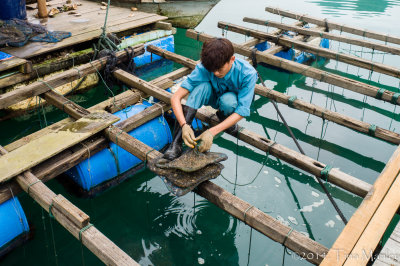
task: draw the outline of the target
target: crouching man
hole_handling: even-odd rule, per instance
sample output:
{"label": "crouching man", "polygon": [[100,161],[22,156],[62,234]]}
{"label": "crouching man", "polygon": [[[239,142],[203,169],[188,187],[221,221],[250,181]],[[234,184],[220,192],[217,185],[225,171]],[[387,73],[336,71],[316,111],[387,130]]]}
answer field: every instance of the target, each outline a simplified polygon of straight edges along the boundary
{"label": "crouching man", "polygon": [[[171,99],[171,104],[177,120],[175,127],[175,132],[173,141],[165,153],[164,158],[172,160],[178,157],[182,154],[182,140],[188,146],[193,148],[197,145],[197,141],[200,141],[199,151],[202,152],[208,151],[212,145],[214,136],[222,131],[233,132],[237,131],[237,122],[243,118],[250,115],[250,106],[253,100],[255,86],[257,79],[257,71],[246,61],[241,59],[235,58],[233,46],[229,40],[222,38],[208,40],[203,45],[201,55],[201,61],[194,70],[181,85]],[[208,129],[199,136],[195,138],[191,125],[198,108],[204,105],[211,106],[218,110],[217,115],[220,120],[219,124]],[[181,100],[189,93],[186,105],[182,105]]]}

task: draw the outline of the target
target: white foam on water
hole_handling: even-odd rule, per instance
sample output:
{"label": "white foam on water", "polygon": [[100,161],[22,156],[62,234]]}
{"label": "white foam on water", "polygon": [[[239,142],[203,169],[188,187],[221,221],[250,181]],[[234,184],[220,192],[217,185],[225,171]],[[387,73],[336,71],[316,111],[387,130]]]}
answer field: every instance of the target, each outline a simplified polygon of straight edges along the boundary
{"label": "white foam on water", "polygon": [[274,186],[279,187],[279,185],[277,184]]}
{"label": "white foam on water", "polygon": [[315,197],[319,197],[319,194],[313,191],[312,190],[311,195]]}
{"label": "white foam on water", "polygon": [[196,232],[199,236],[200,234],[201,236],[202,232],[201,230],[197,230]]}
{"label": "white foam on water", "polygon": [[282,216],[278,215],[277,215],[276,219],[283,224],[287,226],[290,226],[290,223],[283,218]]}
{"label": "white foam on water", "polygon": [[203,258],[199,257],[198,259],[198,263],[201,265],[205,263],[205,260]]}
{"label": "white foam on water", "polygon": [[322,199],[318,202],[314,202],[313,204],[306,206],[304,206],[304,207],[300,209],[300,211],[305,212],[312,212],[313,208],[316,208],[324,204],[324,199]]}
{"label": "white foam on water", "polygon": [[301,231],[300,232],[300,233],[308,237],[309,237],[309,234],[307,232]]}
{"label": "white foam on water", "polygon": [[298,223],[296,219],[296,218],[289,216],[288,215],[288,220],[293,223],[293,224],[298,225]]}
{"label": "white foam on water", "polygon": [[265,174],[267,174],[270,173],[266,170],[262,172]]}
{"label": "white foam on water", "polygon": [[325,222],[325,226],[332,228],[334,227],[335,223],[333,220],[329,220],[326,224]]}
{"label": "white foam on water", "polygon": [[278,177],[274,177],[275,181],[280,184],[282,182]]}
{"label": "white foam on water", "polygon": [[336,219],[340,221],[342,220],[340,216],[339,215],[335,215]]}

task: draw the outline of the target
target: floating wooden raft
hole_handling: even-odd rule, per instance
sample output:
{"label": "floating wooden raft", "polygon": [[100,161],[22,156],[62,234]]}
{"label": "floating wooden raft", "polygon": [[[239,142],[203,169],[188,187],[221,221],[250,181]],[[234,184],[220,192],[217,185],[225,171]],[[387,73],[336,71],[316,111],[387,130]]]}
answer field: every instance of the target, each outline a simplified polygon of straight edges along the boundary
{"label": "floating wooden raft", "polygon": [[[89,218],[60,195],[56,195],[50,191],[42,193],[43,189],[48,189],[43,183],[75,165],[107,145],[107,138],[143,161],[162,155],[126,133],[130,130],[161,114],[169,108],[171,94],[164,90],[175,79],[189,73],[196,63],[192,60],[151,47],[152,51],[187,66],[150,82],[147,82],[121,70],[113,71],[115,77],[138,90],[124,92],[112,99],[86,109],[51,91],[50,82],[69,82],[79,77],[76,73],[69,76],[59,76],[54,80],[36,84],[18,95],[9,95],[5,98],[0,98],[0,109],[6,107],[12,102],[18,102],[29,94],[39,95],[55,106],[67,113],[74,119],[90,116],[94,110],[104,109],[113,112],[124,106],[129,105],[148,95],[158,98],[162,102],[146,109],[140,113],[114,126],[110,126],[85,141],[64,150],[46,161],[39,162],[31,169],[31,165],[8,175],[7,188],[19,187],[27,192],[45,208],[49,208],[59,222],[79,239],[79,232],[82,232],[82,242],[107,264],[118,265],[122,264],[131,265],[136,263],[103,236],[99,237],[93,226],[84,230],[82,226],[88,225]],[[393,175],[398,176],[399,149],[392,160],[373,187],[366,183],[342,172],[334,168],[328,173],[327,180],[345,189],[363,197],[366,207],[360,208],[361,217],[366,218],[356,234],[349,236],[353,239],[358,238],[347,248],[355,253],[364,248],[375,247],[375,243],[381,236],[381,228],[376,229],[382,216],[386,222],[394,213],[392,207],[397,204],[398,198],[395,192],[398,185]],[[253,206],[212,183],[208,181],[203,183],[195,191],[221,208],[272,239],[284,245],[314,264],[329,263],[332,251],[320,244],[282,224]],[[243,128],[238,135],[240,139],[254,146],[313,174],[319,176],[326,165],[289,149]],[[6,146],[7,150],[14,153],[30,143],[38,142],[47,134],[72,122],[72,118],[66,119],[16,142]],[[257,92],[307,111],[305,104],[298,100],[290,100],[284,95],[276,94],[271,90],[257,85]],[[289,70],[292,66],[285,61],[277,61],[271,54],[284,48],[278,45],[262,53],[257,53],[257,59],[279,67],[283,62]],[[207,111],[199,110],[196,116],[211,125],[219,122],[214,115]],[[249,45],[262,41],[259,36],[243,45],[235,45],[236,50],[248,56],[250,51]],[[188,35],[203,40],[212,38],[204,34],[188,31]],[[11,196],[3,185],[0,189],[0,202]],[[324,116],[325,111],[312,106],[307,109],[316,108],[315,114]],[[10,180],[13,175],[24,170],[31,170],[17,176]],[[106,249],[102,250],[101,243],[111,243]],[[366,215],[363,209],[368,207],[374,209]],[[379,199],[369,204],[371,195]],[[393,142],[399,137],[393,134],[393,139],[386,139]],[[332,112],[332,122],[338,114]],[[0,149],[2,155],[8,152],[4,149]],[[352,219],[358,220],[357,211]],[[360,88],[365,85],[361,83],[356,84]],[[347,124],[339,119],[337,123]],[[357,126],[353,129],[365,130]],[[389,187],[396,189],[387,192]],[[99,61],[100,67],[105,62]],[[328,252],[327,259],[322,260]],[[301,67],[295,64],[294,69]],[[297,35],[296,40],[303,37]],[[379,203],[384,209],[378,208]],[[354,224],[350,219],[349,225]],[[345,115],[341,119],[348,119]]]}

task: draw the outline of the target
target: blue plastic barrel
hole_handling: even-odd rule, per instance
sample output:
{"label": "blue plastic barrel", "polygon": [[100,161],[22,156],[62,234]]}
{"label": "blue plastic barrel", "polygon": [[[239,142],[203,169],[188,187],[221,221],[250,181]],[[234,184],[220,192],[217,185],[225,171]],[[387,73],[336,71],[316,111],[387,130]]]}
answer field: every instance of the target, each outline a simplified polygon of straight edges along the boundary
{"label": "blue plastic barrel", "polygon": [[[155,46],[171,52],[174,52],[174,37],[175,36],[172,35],[165,37],[148,42],[144,44],[145,48],[149,45],[153,45]],[[159,56],[155,54],[152,54],[146,50],[144,54],[136,57],[135,56],[134,61],[136,66],[139,67],[144,65],[161,59],[162,57]]]}
{"label": "blue plastic barrel", "polygon": [[0,19],[3,20],[7,20],[15,18],[22,19],[26,19],[26,1],[24,0],[1,0],[0,3]]}
{"label": "blue plastic barrel", "polygon": [[[119,147],[112,142],[109,149],[105,149],[95,154],[71,169],[67,173],[73,180],[85,190],[88,191],[92,188],[125,172],[141,163],[142,161],[130,153]],[[151,147],[157,150],[160,150],[172,141],[171,131],[168,124],[164,118],[160,116],[129,132],[130,135]],[[120,118],[120,122],[140,112],[152,104],[144,103],[146,104],[138,104],[120,111],[114,114]]]}
{"label": "blue plastic barrel", "polygon": [[29,232],[29,226],[24,212],[19,202],[18,198],[13,198],[1,204],[0,205],[0,249],[5,247],[13,240],[17,237],[24,233]]}

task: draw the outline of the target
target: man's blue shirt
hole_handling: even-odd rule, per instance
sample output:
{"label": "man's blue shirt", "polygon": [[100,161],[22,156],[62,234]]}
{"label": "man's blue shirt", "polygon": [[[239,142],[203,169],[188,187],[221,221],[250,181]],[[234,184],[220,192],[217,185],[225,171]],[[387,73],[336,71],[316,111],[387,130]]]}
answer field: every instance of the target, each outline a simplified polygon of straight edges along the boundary
{"label": "man's blue shirt", "polygon": [[250,115],[250,107],[253,99],[255,86],[257,79],[257,72],[247,61],[236,58],[230,70],[223,78],[218,78],[213,74],[215,73],[209,72],[200,62],[186,80],[182,82],[181,87],[188,90],[190,92],[201,83],[206,82],[210,82],[218,98],[219,97],[226,92],[233,92],[237,94],[238,98],[238,105],[234,112],[244,117]]}

